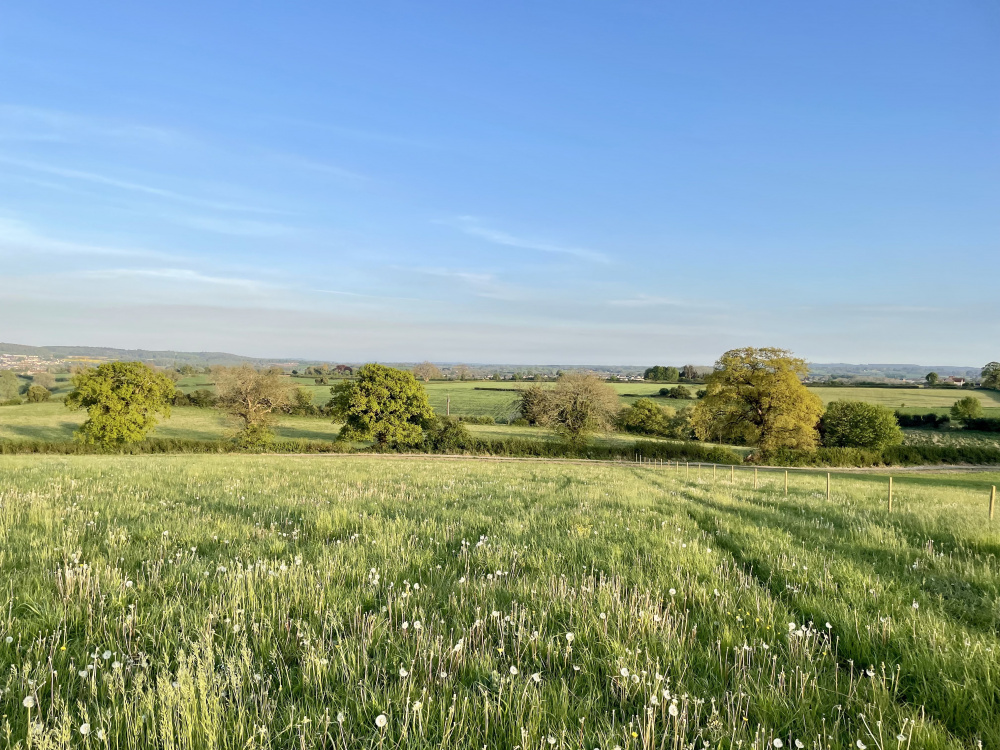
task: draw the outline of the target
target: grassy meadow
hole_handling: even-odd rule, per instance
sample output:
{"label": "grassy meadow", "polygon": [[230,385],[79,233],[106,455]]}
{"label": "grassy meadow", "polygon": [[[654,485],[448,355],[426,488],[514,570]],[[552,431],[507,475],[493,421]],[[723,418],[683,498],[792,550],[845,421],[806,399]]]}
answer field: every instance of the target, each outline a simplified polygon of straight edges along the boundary
{"label": "grassy meadow", "polygon": [[986,487],[1000,482],[1000,473],[897,476],[894,514],[885,512],[885,476],[835,474],[831,501],[826,501],[825,474],[793,473],[786,497],[782,473],[762,474],[756,491],[749,470],[717,476],[655,467],[402,458],[217,456],[104,457],[0,457],[0,737],[11,748],[540,748],[1000,748],[1000,520],[986,523]]}

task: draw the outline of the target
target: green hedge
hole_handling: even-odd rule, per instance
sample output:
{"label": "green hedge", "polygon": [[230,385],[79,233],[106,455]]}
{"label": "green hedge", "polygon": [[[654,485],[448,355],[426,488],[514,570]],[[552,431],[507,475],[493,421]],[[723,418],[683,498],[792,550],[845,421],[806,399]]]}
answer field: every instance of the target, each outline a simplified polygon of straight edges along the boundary
{"label": "green hedge", "polygon": [[994,418],[976,418],[964,420],[963,429],[972,431],[993,432],[1000,432],[1000,419]]}
{"label": "green hedge", "polygon": [[1000,464],[1000,449],[971,446],[892,446],[881,450],[854,448],[822,448],[812,451],[784,450],[762,460],[762,462],[782,466],[876,467],[881,466],[956,465],[964,464],[981,465]]}
{"label": "green hedge", "polygon": [[[69,441],[59,442],[33,441],[0,441],[0,455],[29,454],[74,455],[134,455],[180,453],[197,454],[246,452],[230,441],[152,438],[141,442],[111,447]],[[265,448],[266,452],[285,453],[345,453],[351,451],[351,447],[342,443],[322,441],[283,440],[271,443]]]}

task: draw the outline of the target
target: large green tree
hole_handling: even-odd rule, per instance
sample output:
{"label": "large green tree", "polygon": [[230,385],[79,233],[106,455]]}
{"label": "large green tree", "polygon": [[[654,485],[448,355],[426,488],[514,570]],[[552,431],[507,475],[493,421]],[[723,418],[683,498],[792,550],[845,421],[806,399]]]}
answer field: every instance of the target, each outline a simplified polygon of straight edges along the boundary
{"label": "large green tree", "polygon": [[993,361],[984,366],[981,375],[982,383],[982,387],[991,389],[1000,390],[1000,362]]}
{"label": "large green tree", "polygon": [[426,393],[412,373],[378,364],[371,363],[360,367],[353,381],[345,381],[331,388],[332,397],[328,405],[336,419],[344,421],[340,434],[340,439],[358,441],[373,440],[377,445],[387,447],[410,447],[419,445],[423,440],[423,429],[432,426],[435,416],[429,404]]}
{"label": "large green tree", "polygon": [[894,412],[886,406],[856,401],[837,400],[829,404],[821,420],[820,427],[823,444],[830,447],[857,447],[878,449],[888,446],[902,443],[903,435]]}
{"label": "large green tree", "polygon": [[71,408],[88,410],[88,418],[77,431],[77,438],[83,442],[113,445],[142,441],[157,422],[156,416],[170,417],[170,401],[174,393],[174,383],[170,378],[140,362],[110,362],[76,373],[71,380],[74,389],[65,399],[66,405]]}
{"label": "large green tree", "polygon": [[746,347],[725,352],[716,363],[714,371],[706,379],[706,393],[694,409],[692,425],[701,440],[717,440],[757,446],[765,455],[783,447],[806,449],[814,448],[818,440],[817,424],[823,412],[821,399],[808,391],[801,381],[809,371],[805,361],[782,349]]}

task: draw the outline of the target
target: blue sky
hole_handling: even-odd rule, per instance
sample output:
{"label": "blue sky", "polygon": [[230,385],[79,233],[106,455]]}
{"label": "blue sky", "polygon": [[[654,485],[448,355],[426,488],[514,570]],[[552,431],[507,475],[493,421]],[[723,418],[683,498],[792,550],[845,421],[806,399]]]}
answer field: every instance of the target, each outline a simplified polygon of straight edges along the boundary
{"label": "blue sky", "polygon": [[542,363],[710,363],[725,349],[746,345],[780,345],[814,361],[984,363],[1000,354],[1000,4],[959,0],[947,3],[368,2],[364,3],[20,3],[0,9],[0,341],[222,351],[277,357]]}

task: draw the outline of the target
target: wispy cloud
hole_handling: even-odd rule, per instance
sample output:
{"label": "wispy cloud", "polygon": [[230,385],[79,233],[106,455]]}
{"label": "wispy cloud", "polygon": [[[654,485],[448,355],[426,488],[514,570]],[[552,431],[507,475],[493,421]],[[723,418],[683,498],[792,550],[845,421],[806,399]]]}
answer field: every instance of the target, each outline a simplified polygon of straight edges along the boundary
{"label": "wispy cloud", "polygon": [[184,216],[180,217],[170,217],[178,223],[190,227],[229,236],[267,238],[284,237],[299,231],[294,227],[278,223],[244,219],[199,217]]}
{"label": "wispy cloud", "polygon": [[523,293],[516,288],[499,280],[494,274],[456,269],[440,268],[407,268],[401,269],[409,273],[418,273],[431,276],[458,281],[470,288],[478,297],[503,300],[516,300],[525,298]]}
{"label": "wispy cloud", "polygon": [[191,142],[191,137],[172,129],[115,119],[96,117],[56,110],[13,104],[0,104],[0,138],[15,140],[71,141],[97,137],[119,140],[125,139],[162,144]]}
{"label": "wispy cloud", "polygon": [[607,303],[612,306],[621,307],[637,308],[663,306],[681,306],[682,302],[673,298],[640,294],[634,297],[626,299],[611,300]]}
{"label": "wispy cloud", "polygon": [[240,288],[248,290],[258,290],[273,286],[273,285],[250,279],[231,277],[208,276],[192,269],[166,268],[144,269],[133,269],[120,268],[86,271],[82,272],[78,275],[88,278],[99,279],[147,278],[183,283],[190,283]]}
{"label": "wispy cloud", "polygon": [[285,166],[354,182],[366,182],[370,180],[366,175],[330,163],[288,154],[272,153],[268,156],[278,163]]}
{"label": "wispy cloud", "polygon": [[175,201],[204,208],[227,211],[272,214],[280,212],[264,208],[211,200],[149,185],[120,179],[89,171],[65,168],[3,156],[0,156],[0,162],[39,173],[92,183],[127,191]]}
{"label": "wispy cloud", "polygon": [[467,216],[462,216],[443,222],[458,229],[466,234],[500,246],[511,247],[553,254],[567,255],[594,262],[609,263],[609,259],[605,254],[582,247],[554,243],[537,239],[516,236],[500,230],[485,226],[475,217]]}
{"label": "wispy cloud", "polygon": [[168,254],[148,250],[107,245],[69,241],[51,237],[41,233],[22,222],[0,217],[0,255],[27,255],[40,253],[62,255],[158,258],[162,259],[175,257]]}

